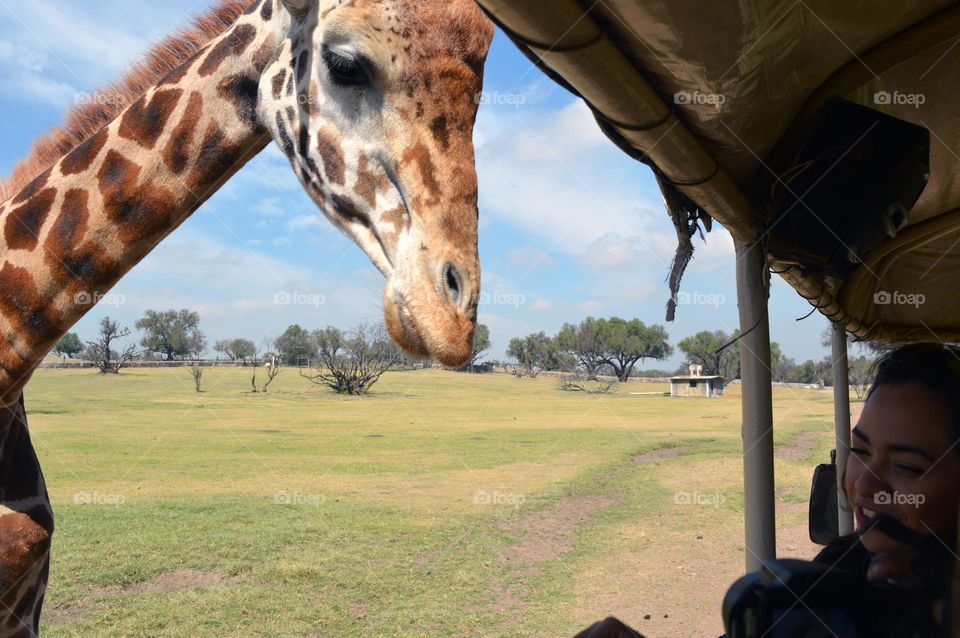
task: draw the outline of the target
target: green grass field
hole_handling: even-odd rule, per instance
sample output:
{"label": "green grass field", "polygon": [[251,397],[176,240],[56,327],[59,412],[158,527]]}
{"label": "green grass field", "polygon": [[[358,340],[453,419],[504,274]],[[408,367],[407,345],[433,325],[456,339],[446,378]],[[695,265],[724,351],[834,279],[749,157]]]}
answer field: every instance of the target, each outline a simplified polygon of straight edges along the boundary
{"label": "green grass field", "polygon": [[[115,378],[84,370],[39,370],[25,392],[30,424],[58,520],[44,626],[46,636],[569,636],[592,621],[614,613],[650,637],[716,636],[721,630],[719,608],[723,592],[743,568],[739,386],[714,400],[629,395],[629,391],[665,390],[666,386],[628,383],[609,396],[562,392],[555,379],[517,379],[507,375],[471,375],[435,370],[388,373],[367,398],[338,397],[285,370],[265,394],[251,394],[247,370],[207,369],[202,393],[196,394],[187,369],[127,370]],[[805,535],[805,502],[813,465],[826,459],[832,440],[832,400],[829,392],[780,388],[775,393],[780,553],[811,553]]]}

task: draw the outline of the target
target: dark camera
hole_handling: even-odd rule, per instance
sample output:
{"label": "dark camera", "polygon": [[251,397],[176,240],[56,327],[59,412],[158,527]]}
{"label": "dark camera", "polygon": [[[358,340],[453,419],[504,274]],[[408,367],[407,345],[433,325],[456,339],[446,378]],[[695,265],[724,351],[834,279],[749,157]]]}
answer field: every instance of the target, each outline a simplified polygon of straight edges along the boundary
{"label": "dark camera", "polygon": [[862,575],[823,563],[794,560],[772,560],[764,562],[761,570],[742,577],[731,586],[723,600],[723,621],[728,638],[926,638],[939,635],[931,613],[932,601],[927,591],[915,585],[903,584],[876,584],[866,582]]}

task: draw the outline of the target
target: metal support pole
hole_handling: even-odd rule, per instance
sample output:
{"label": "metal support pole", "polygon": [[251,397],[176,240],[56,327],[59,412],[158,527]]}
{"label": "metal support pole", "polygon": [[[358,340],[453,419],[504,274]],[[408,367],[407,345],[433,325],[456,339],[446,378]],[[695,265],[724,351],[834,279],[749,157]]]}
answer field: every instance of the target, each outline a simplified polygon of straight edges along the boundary
{"label": "metal support pole", "polygon": [[[847,346],[847,340],[845,328],[837,323],[832,323],[832,341],[833,381],[836,448],[838,470],[846,467],[851,441],[851,432]],[[842,473],[838,471],[837,477],[838,501],[838,531],[841,536],[854,533],[852,510],[847,505],[842,483]]]}
{"label": "metal support pole", "polygon": [[745,335],[741,341],[742,422],[744,485],[745,558],[747,572],[759,570],[761,561],[776,558],[776,532],[774,490],[774,471],[769,322],[767,314],[769,278],[762,246],[736,242],[736,261],[737,293],[741,334]]}

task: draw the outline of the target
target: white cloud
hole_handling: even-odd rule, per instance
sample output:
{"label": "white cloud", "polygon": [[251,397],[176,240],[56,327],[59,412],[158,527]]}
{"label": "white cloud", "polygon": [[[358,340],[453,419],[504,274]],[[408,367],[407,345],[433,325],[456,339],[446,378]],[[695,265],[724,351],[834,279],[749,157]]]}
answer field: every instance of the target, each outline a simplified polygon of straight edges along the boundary
{"label": "white cloud", "polygon": [[257,251],[244,244],[228,245],[204,233],[183,228],[163,242],[111,291],[125,300],[121,306],[98,306],[76,326],[81,335],[92,333],[96,322],[106,313],[130,326],[148,309],[191,308],[201,313],[201,326],[210,341],[221,338],[243,336],[259,341],[262,336],[275,336],[293,322],[311,328],[331,324],[347,327],[361,322],[372,323],[382,321],[381,301],[383,278],[371,267],[357,270],[346,275],[296,266]]}
{"label": "white cloud", "polygon": [[502,109],[481,111],[478,127],[485,141],[477,146],[481,215],[492,215],[543,240],[551,253],[555,249],[570,254],[582,253],[588,244],[610,233],[639,234],[648,228],[662,225],[664,220],[659,196],[651,199],[637,183],[637,178],[647,169],[635,162],[624,163],[622,155],[600,132],[587,107],[577,100],[555,113],[521,108],[511,111]]}

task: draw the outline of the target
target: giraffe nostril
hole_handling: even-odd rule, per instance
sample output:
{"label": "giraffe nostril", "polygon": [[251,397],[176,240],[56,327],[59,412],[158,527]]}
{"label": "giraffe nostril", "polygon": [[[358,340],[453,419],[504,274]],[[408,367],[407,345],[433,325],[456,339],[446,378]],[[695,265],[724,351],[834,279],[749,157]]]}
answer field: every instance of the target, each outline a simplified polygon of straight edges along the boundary
{"label": "giraffe nostril", "polygon": [[459,304],[461,297],[461,293],[460,276],[458,271],[453,265],[448,263],[444,269],[444,284],[448,295],[453,304]]}

